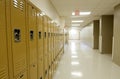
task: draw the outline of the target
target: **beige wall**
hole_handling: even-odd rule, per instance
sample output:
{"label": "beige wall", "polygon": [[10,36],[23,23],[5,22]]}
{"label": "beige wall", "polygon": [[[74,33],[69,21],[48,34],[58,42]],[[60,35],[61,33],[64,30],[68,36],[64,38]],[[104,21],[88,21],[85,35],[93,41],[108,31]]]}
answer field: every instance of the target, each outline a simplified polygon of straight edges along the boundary
{"label": "beige wall", "polygon": [[40,9],[46,13],[50,18],[56,21],[59,25],[63,26],[65,22],[64,23],[64,18],[59,17],[59,16],[56,10],[52,4],[51,4],[50,0],[29,0],[34,4]]}
{"label": "beige wall", "polygon": [[113,60],[116,64],[120,65],[120,5],[115,8],[114,19],[114,35],[113,48]]}
{"label": "beige wall", "polygon": [[102,53],[112,53],[112,45],[113,31],[113,15],[103,15],[102,17],[101,15],[100,24],[100,35],[99,40],[100,44],[99,45],[101,54]]}
{"label": "beige wall", "polygon": [[91,22],[91,24],[87,26],[80,31],[80,40],[84,42],[86,44],[91,47],[93,47],[93,24]]}

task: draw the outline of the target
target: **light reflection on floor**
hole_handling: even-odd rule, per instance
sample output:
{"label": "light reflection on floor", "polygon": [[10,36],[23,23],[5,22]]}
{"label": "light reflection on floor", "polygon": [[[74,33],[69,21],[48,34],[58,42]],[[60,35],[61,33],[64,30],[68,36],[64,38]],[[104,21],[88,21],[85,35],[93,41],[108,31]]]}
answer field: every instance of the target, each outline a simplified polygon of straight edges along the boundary
{"label": "light reflection on floor", "polygon": [[104,54],[100,54],[99,51],[91,49],[91,48],[82,42],[78,41],[76,41],[72,40],[71,42],[70,40],[68,46],[65,47],[65,52],[60,62],[56,72],[54,76],[54,79],[120,79],[120,67],[119,67],[113,63],[112,64],[112,59],[111,55]]}

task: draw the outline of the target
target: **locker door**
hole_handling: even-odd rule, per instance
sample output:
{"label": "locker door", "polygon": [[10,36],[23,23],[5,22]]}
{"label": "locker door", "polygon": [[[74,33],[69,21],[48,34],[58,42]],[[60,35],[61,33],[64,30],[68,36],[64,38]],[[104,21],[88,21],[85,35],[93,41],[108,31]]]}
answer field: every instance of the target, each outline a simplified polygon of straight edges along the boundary
{"label": "locker door", "polygon": [[30,72],[29,71],[30,75],[30,79],[37,79],[37,29],[36,31],[37,27],[36,28],[37,24],[37,12],[36,8],[32,7],[34,6],[29,5],[28,8],[28,17],[29,23],[28,21],[28,26],[29,30],[28,28],[29,38],[29,55],[30,57],[29,58]]}
{"label": "locker door", "polygon": [[48,27],[47,22],[47,18],[48,17],[44,16],[44,75],[45,79],[47,79],[48,75],[48,28],[47,25]]}
{"label": "locker door", "polygon": [[48,67],[49,71],[49,79],[51,79],[51,73],[50,75],[51,70],[50,72],[51,62],[51,43],[50,38],[51,40],[50,32],[51,34],[50,21],[48,17],[48,63],[49,69]]}
{"label": "locker door", "polygon": [[50,22],[48,18],[48,63],[49,69],[50,67],[51,59],[50,55],[51,51],[50,47],[51,49],[51,45],[50,38],[51,38],[50,33],[51,33],[50,28],[50,23],[49,22]]}
{"label": "locker door", "polygon": [[40,16],[40,12],[38,12],[39,16],[37,18],[37,24],[38,28],[37,26],[38,39],[38,79],[44,79],[43,76],[43,26],[42,21],[43,23],[42,19],[43,20],[42,18],[44,17]]}
{"label": "locker door", "polygon": [[11,12],[10,10],[11,14],[10,12],[11,16],[11,26],[12,42],[12,48],[13,62],[14,76],[18,75],[20,73],[25,70],[27,65],[26,64],[26,25],[25,21],[26,23],[25,19],[26,15],[25,17],[26,11],[25,7],[26,5],[26,1],[24,0],[11,0]]}
{"label": "locker door", "polygon": [[7,34],[6,29],[6,23],[5,10],[5,0],[0,0],[0,45],[1,43],[0,50],[0,79],[9,79],[8,74],[8,67],[7,54],[7,45],[6,40],[7,42],[6,37],[6,32]]}

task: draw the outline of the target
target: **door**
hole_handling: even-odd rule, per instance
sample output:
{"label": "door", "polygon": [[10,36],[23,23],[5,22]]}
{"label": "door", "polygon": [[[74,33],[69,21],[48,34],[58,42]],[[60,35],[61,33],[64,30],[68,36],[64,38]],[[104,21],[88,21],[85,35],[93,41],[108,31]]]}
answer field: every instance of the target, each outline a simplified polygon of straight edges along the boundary
{"label": "door", "polygon": [[26,6],[25,8],[26,4],[26,1],[24,0],[11,0],[11,12],[10,10],[11,14],[10,12],[11,16],[11,32],[12,36],[11,34],[12,38],[12,52],[13,62],[13,66],[14,76],[18,75],[20,73],[25,70],[27,66],[26,61],[26,52],[27,54],[26,48],[27,50],[26,45],[26,20],[25,22],[26,14],[26,8],[25,10]]}
{"label": "door", "polygon": [[29,73],[30,77],[30,79],[37,79],[37,12],[36,8],[29,4],[28,7],[28,32],[29,36],[28,34],[29,38],[28,36],[29,44],[29,59],[30,73],[29,71],[30,75]]}
{"label": "door", "polygon": [[7,42],[6,33],[7,33],[6,28],[6,19],[5,15],[6,17],[5,13],[6,15],[5,10],[5,0],[0,0],[0,45],[1,43],[0,50],[0,79],[9,79],[8,74],[8,63],[7,59],[8,61],[7,56],[7,43],[6,40]]}

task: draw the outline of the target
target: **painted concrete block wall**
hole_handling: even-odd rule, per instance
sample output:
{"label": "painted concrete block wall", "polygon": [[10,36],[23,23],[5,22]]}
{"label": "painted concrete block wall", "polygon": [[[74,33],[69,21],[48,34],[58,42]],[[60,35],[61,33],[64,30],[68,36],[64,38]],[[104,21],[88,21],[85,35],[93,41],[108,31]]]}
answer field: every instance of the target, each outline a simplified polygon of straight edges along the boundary
{"label": "painted concrete block wall", "polygon": [[114,18],[114,34],[113,47],[113,61],[120,66],[120,5],[119,5],[115,7]]}
{"label": "painted concrete block wall", "polygon": [[100,52],[104,54],[104,53],[108,53],[111,54],[112,52],[112,45],[113,31],[113,15],[103,15],[102,17],[101,15],[100,24],[100,34],[99,38],[100,36],[99,40],[100,46],[99,44],[100,48]]}
{"label": "painted concrete block wall", "polygon": [[93,23],[93,49],[98,49],[99,47],[99,20],[94,20]]}
{"label": "painted concrete block wall", "polygon": [[91,22],[91,24],[87,26],[80,31],[80,40],[84,42],[86,44],[92,48],[93,48],[93,24]]}
{"label": "painted concrete block wall", "polygon": [[[55,8],[50,1],[51,0],[28,0],[31,2],[44,12],[52,19],[55,20],[60,26],[62,24],[63,26],[63,23],[60,23],[65,21],[64,20],[62,17],[62,19],[60,18],[58,13],[57,12]],[[62,20],[63,20],[63,21],[62,21]]]}

